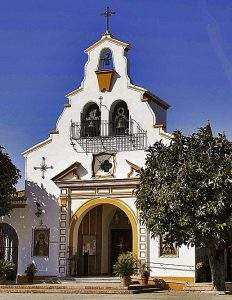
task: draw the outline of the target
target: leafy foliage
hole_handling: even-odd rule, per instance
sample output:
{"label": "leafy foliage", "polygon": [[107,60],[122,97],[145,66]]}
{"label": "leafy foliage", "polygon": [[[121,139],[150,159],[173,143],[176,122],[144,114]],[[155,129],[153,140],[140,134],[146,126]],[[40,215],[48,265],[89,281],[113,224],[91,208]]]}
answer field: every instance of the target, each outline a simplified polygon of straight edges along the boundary
{"label": "leafy foliage", "polygon": [[34,276],[37,272],[37,268],[35,264],[34,263],[30,263],[27,267],[25,271],[25,274],[28,276]]}
{"label": "leafy foliage", "polygon": [[0,260],[0,278],[3,279],[7,278],[14,270],[15,268],[15,264],[13,262],[5,260]]}
{"label": "leafy foliage", "polygon": [[145,276],[149,277],[150,276],[150,272],[151,270],[149,266],[146,262],[142,263],[141,260],[138,265],[138,268],[139,272],[141,275],[142,276],[147,277]]}
{"label": "leafy foliage", "polygon": [[184,244],[208,247],[210,244],[216,247],[225,246],[231,243],[232,221],[232,203],[231,199],[232,191],[232,142],[229,141],[224,134],[220,134],[216,137],[213,136],[210,125],[201,128],[190,136],[185,136],[179,131],[174,133],[175,141],[169,145],[165,145],[161,142],[154,143],[154,146],[149,148],[146,163],[146,167],[141,171],[140,184],[136,190],[137,200],[136,204],[141,213],[142,220],[151,232],[153,236],[160,235],[164,236],[166,242],[172,243],[176,242],[178,246]]}
{"label": "leafy foliage", "polygon": [[131,276],[135,274],[137,267],[137,260],[134,258],[132,253],[130,252],[126,252],[121,254],[120,254],[116,263],[114,266],[114,274],[120,277]]}
{"label": "leafy foliage", "polygon": [[0,216],[9,215],[12,208],[12,200],[16,197],[16,192],[15,185],[17,184],[18,180],[20,177],[20,172],[11,161],[9,156],[8,154],[4,152],[4,148],[0,146]]}
{"label": "leafy foliage", "polygon": [[136,193],[137,197],[136,206],[141,212],[141,216],[142,220],[153,236],[161,235],[166,243],[176,243],[178,247],[183,244],[206,248],[208,255],[214,287],[219,290],[225,290],[225,280],[224,251],[232,242],[232,142],[228,140],[224,134],[220,134],[216,137],[213,136],[210,125],[201,128],[190,136],[184,136],[180,131],[174,132],[174,141],[168,145],[164,145],[161,141],[154,144],[148,151],[145,168],[141,171],[140,178],[140,184],[137,188]]}

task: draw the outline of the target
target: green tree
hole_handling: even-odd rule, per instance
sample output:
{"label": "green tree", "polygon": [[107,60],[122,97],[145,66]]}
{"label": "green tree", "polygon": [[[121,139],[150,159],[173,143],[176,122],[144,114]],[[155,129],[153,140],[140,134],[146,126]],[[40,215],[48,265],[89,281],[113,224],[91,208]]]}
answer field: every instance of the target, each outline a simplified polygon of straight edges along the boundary
{"label": "green tree", "polygon": [[232,242],[232,142],[228,140],[224,134],[220,134],[216,137],[213,136],[210,125],[201,128],[190,136],[184,136],[180,131],[174,132],[174,140],[168,145],[164,145],[161,141],[154,144],[148,151],[145,167],[141,172],[140,183],[136,190],[137,200],[136,204],[141,213],[141,217],[144,223],[151,232],[153,237],[160,235],[164,237],[166,243],[175,243],[179,246],[186,245],[206,248],[209,260],[214,288],[218,290],[225,290],[225,277],[224,256],[225,250]]}
{"label": "green tree", "polygon": [[4,148],[0,146],[0,216],[2,216],[9,215],[12,208],[12,202],[16,196],[17,198],[15,185],[17,184],[18,180],[20,177],[20,172],[15,166],[12,162],[9,156],[4,150]]}

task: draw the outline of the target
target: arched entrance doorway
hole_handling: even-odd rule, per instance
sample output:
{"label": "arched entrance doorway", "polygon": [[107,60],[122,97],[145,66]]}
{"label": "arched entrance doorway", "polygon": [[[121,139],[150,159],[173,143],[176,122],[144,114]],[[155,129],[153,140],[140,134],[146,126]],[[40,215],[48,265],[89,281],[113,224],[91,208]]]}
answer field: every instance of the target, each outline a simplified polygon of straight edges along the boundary
{"label": "arched entrance doorway", "polygon": [[6,223],[0,223],[0,260],[7,260],[13,262],[15,265],[15,269],[13,273],[11,274],[9,279],[13,279],[15,278],[17,273],[18,259],[18,237],[16,232],[14,228],[8,224]]}
{"label": "arched entrance doorway", "polygon": [[112,274],[113,268],[119,254],[123,252],[132,251],[137,256],[137,224],[136,219],[132,211],[123,203],[112,200],[113,204],[107,199],[94,199],[84,204],[72,217],[70,229],[70,251],[75,261],[71,261],[70,273],[74,276],[91,276],[103,274]]}

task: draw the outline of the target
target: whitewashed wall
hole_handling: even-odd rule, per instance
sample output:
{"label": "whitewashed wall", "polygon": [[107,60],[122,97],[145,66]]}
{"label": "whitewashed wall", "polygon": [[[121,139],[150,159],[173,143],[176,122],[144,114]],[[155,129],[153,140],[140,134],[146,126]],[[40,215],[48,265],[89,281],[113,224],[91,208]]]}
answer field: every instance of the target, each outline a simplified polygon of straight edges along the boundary
{"label": "whitewashed wall", "polygon": [[155,238],[156,239],[150,238],[150,250],[151,274],[152,276],[161,277],[161,276],[166,277],[195,277],[195,248],[191,247],[183,246],[178,249],[178,257],[164,257],[160,256],[160,248],[159,237]]}
{"label": "whitewashed wall", "polygon": [[[161,139],[166,143],[170,142],[165,135],[161,136],[159,128],[154,128],[153,124],[160,123],[166,124],[166,111],[157,105],[141,101],[144,89],[132,85],[127,74],[127,60],[124,55],[126,44],[118,43],[109,37],[101,39],[103,40],[87,51],[88,55],[88,60],[85,66],[84,75],[84,79],[79,89],[68,95],[70,107],[65,107],[57,122],[58,134],[51,134],[48,140],[39,144],[24,152],[24,156],[26,161],[26,195],[29,203],[25,209],[15,209],[10,220],[6,216],[3,220],[12,225],[17,231],[20,243],[19,252],[19,264],[18,273],[23,274],[27,264],[33,261],[37,264],[39,270],[38,275],[58,275],[58,269],[59,215],[58,199],[60,192],[58,188],[51,179],[72,164],[77,161],[81,163],[87,172],[82,179],[91,179],[92,175],[91,167],[92,159],[92,154],[85,154],[79,146],[76,152],[70,144],[70,126],[71,120],[75,122],[80,122],[80,114],[85,104],[90,101],[95,102],[99,104],[99,97],[103,96],[102,120],[108,120],[110,107],[117,100],[123,100],[127,103],[131,117],[138,122],[143,129],[147,131],[149,145]],[[32,230],[33,227],[39,226],[39,220],[34,214],[36,210],[35,201],[42,202],[45,213],[42,218],[43,222],[43,226],[49,227],[51,232],[50,245],[50,254],[49,258],[37,258],[31,256]],[[107,47],[111,49],[113,53],[114,63],[115,69],[118,74],[118,78],[115,83],[111,92],[100,93],[95,72],[97,70],[99,55],[102,49]],[[116,178],[126,178],[130,168],[126,162],[126,158],[139,166],[143,166],[145,161],[145,151],[133,151],[131,152],[120,152],[116,154]],[[150,246],[150,260],[154,262],[171,262],[185,265],[194,264],[194,253],[193,249],[188,249],[184,247],[180,249],[180,257],[176,259],[162,259],[157,256],[157,242],[151,239]],[[45,157],[47,166],[53,165],[53,169],[50,169],[45,172],[45,179],[42,179],[40,170],[35,170],[34,166],[40,166],[43,157]],[[160,275],[175,276],[180,276],[180,272],[176,270],[159,269]],[[74,213],[86,200],[76,199],[72,200],[72,212]],[[132,209],[136,213],[134,199],[129,199],[124,200]],[[181,270],[181,274],[189,274]]]}

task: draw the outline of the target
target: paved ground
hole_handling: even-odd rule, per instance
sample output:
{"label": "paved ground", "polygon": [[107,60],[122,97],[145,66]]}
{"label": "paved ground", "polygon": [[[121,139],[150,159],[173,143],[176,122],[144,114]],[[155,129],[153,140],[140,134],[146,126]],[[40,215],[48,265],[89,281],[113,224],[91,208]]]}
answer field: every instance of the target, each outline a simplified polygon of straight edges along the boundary
{"label": "paved ground", "polygon": [[84,295],[50,294],[0,294],[0,300],[96,300],[147,300],[151,299],[156,300],[220,300],[232,300],[232,295],[223,295],[201,294],[179,293],[175,293],[161,292],[159,293],[148,294],[132,295]]}

